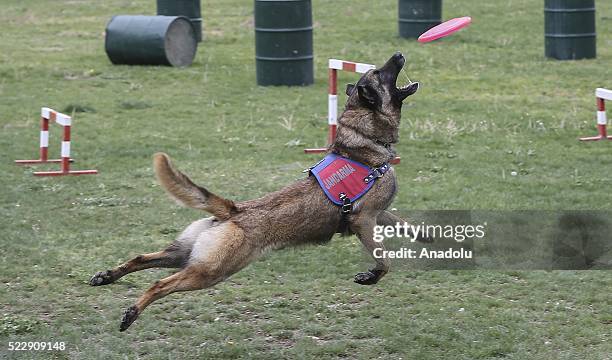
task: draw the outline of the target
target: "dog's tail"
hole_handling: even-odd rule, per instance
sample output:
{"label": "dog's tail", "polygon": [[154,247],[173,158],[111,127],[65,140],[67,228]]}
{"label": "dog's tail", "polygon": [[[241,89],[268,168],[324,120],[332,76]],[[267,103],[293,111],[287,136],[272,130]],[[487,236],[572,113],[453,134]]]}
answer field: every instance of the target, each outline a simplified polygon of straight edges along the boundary
{"label": "dog's tail", "polygon": [[179,203],[185,206],[206,211],[210,213],[221,220],[225,220],[231,217],[233,213],[237,212],[234,202],[216,195],[201,187],[192,182],[188,177],[173,166],[168,156],[164,153],[156,153],[154,156],[154,169],[158,180],[162,187]]}

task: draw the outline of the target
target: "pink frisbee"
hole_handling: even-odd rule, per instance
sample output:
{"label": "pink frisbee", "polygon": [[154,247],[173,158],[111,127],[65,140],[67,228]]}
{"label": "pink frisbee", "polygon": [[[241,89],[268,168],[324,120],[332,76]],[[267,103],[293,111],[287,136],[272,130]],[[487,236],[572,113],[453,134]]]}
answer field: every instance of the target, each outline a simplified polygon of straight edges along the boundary
{"label": "pink frisbee", "polygon": [[471,23],[471,17],[461,17],[449,20],[434,27],[430,29],[421,35],[418,39],[419,42],[423,43],[432,41],[449,35],[454,33],[467,26]]}

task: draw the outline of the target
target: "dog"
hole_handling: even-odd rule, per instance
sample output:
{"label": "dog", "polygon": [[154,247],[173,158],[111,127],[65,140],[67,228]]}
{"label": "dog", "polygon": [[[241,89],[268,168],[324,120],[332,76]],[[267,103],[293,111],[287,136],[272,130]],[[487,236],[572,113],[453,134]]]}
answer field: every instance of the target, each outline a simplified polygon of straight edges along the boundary
{"label": "dog", "polygon": [[[386,210],[395,196],[397,185],[393,167],[387,166],[385,175],[376,178],[371,187],[362,197],[350,204],[350,210],[344,206],[340,207],[330,201],[314,177],[310,176],[260,198],[237,203],[219,196],[196,184],[188,177],[175,168],[166,154],[158,153],[154,155],[154,168],[158,181],[171,197],[185,206],[205,211],[213,215],[193,222],[165,250],[138,256],[115,268],[95,273],[88,283],[93,286],[110,284],[129,273],[153,267],[180,268],[176,273],[156,282],[125,312],[120,325],[120,331],[125,331],[151,303],[172,293],[208,288],[222,281],[243,268],[269,250],[295,245],[328,242],[335,233],[356,234],[370,255],[377,248],[384,250],[384,244],[372,240],[375,225],[393,225],[404,220]],[[405,57],[397,51],[381,68],[370,70],[355,84],[348,84],[346,90],[348,98],[344,111],[339,120],[337,135],[329,152],[374,169],[389,163],[396,156],[394,145],[398,142],[402,102],[419,89],[419,82],[397,88],[396,80],[405,63]],[[376,263],[373,269],[355,274],[354,282],[364,285],[376,284],[389,270],[388,259],[375,259]]]}

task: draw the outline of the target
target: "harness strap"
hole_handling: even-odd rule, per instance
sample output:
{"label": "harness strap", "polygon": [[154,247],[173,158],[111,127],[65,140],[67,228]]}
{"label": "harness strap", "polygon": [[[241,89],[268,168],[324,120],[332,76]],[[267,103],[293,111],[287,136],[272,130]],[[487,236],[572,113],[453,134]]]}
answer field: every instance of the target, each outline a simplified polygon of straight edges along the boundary
{"label": "harness strap", "polygon": [[339,193],[339,197],[343,202],[341,206],[341,217],[337,231],[339,233],[346,233],[348,229],[349,224],[348,217],[352,211],[352,204],[349,197],[344,193]]}
{"label": "harness strap", "polygon": [[381,177],[388,171],[390,167],[388,163],[386,163],[381,166],[377,168],[374,168],[366,178],[365,177],[363,182],[368,183],[376,179]]}
{"label": "harness strap", "polygon": [[345,193],[341,193],[340,192],[339,197],[342,201],[341,209],[341,213],[344,215],[349,215],[352,211],[352,205],[351,201],[349,197],[347,197]]}

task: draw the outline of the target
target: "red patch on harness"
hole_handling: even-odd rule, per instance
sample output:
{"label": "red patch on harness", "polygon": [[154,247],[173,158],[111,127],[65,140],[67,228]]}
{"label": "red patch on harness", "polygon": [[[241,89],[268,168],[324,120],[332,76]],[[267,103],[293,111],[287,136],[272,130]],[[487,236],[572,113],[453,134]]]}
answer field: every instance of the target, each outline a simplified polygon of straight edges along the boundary
{"label": "red patch on harness", "polygon": [[360,163],[340,156],[332,153],[327,155],[324,159],[310,170],[311,174],[315,176],[321,187],[331,201],[338,205],[342,205],[342,201],[339,194],[343,193],[353,202],[365,194],[373,185],[374,181],[365,182],[365,180],[371,172],[370,168]]}

